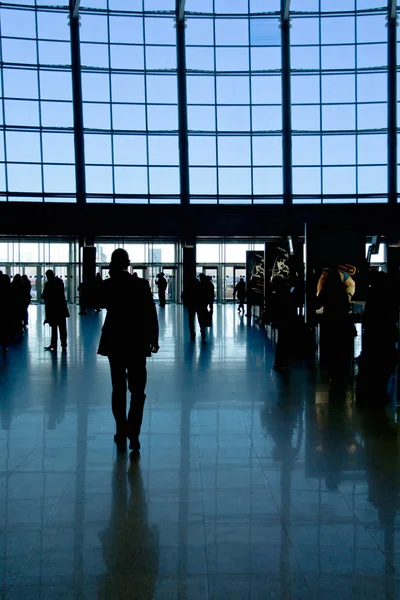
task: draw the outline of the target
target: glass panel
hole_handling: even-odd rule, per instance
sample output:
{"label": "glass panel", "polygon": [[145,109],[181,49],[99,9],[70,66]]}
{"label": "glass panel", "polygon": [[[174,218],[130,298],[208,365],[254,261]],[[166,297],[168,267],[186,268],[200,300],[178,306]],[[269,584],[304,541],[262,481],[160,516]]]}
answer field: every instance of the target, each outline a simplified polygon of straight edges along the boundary
{"label": "glass panel", "polygon": [[326,165],[340,164],[345,165],[354,165],[356,161],[356,149],[355,136],[345,136],[336,135],[332,136],[322,136],[323,160],[323,164]]}
{"label": "glass panel", "polygon": [[115,192],[118,194],[148,194],[148,175],[146,167],[114,167],[115,185]]}
{"label": "glass panel", "polygon": [[219,168],[218,173],[219,193],[226,195],[251,195],[251,168],[226,168]]}
{"label": "glass panel", "polygon": [[179,188],[180,184],[179,179],[179,172],[178,168],[150,167],[149,171],[150,179],[150,194],[179,194]]}
{"label": "glass panel", "polygon": [[388,156],[388,147],[387,134],[376,134],[372,135],[358,135],[358,158],[359,164],[381,164],[386,165]]}
{"label": "glass panel", "polygon": [[67,243],[50,243],[50,262],[63,263],[69,262],[69,257],[70,245]]}
{"label": "glass panel", "polygon": [[192,167],[189,169],[190,173],[190,190],[192,194],[200,195],[203,194],[208,195],[217,193],[217,175],[216,168],[194,168]]}
{"label": "glass panel", "polygon": [[281,168],[253,168],[254,188],[254,194],[263,195],[281,195],[283,192],[283,181],[282,177],[283,173]]}
{"label": "glass panel", "polygon": [[145,244],[138,244],[124,243],[123,246],[128,253],[131,262],[135,264],[135,262],[140,264],[146,262]]}
{"label": "glass panel", "polygon": [[28,243],[20,242],[20,262],[39,262],[39,247],[38,243]]}
{"label": "glass panel", "polygon": [[323,167],[323,194],[354,194],[356,191],[356,167]]}
{"label": "glass panel", "polygon": [[321,164],[321,138],[318,136],[293,136],[292,141],[293,165],[297,166],[304,165],[309,165],[316,166]]}
{"label": "glass panel", "polygon": [[220,165],[237,165],[239,166],[250,165],[250,137],[244,137],[246,136],[238,137],[230,136],[226,137],[218,136],[218,160]]}
{"label": "glass panel", "polygon": [[209,264],[212,263],[219,263],[219,244],[197,243],[196,246],[196,259],[198,264],[203,263]]}
{"label": "glass panel", "polygon": [[114,163],[122,165],[143,165],[147,163],[147,154],[146,150],[147,146],[145,136],[113,135],[114,153]]}
{"label": "glass panel", "polygon": [[75,171],[74,167],[65,165],[61,166],[55,165],[44,165],[44,191],[50,193],[75,193]]}
{"label": "glass panel", "polygon": [[216,165],[216,140],[215,136],[189,136],[189,163],[192,165]]}
{"label": "glass panel", "polygon": [[304,168],[293,168],[293,190],[294,194],[321,194],[321,169],[318,167],[306,167]]}

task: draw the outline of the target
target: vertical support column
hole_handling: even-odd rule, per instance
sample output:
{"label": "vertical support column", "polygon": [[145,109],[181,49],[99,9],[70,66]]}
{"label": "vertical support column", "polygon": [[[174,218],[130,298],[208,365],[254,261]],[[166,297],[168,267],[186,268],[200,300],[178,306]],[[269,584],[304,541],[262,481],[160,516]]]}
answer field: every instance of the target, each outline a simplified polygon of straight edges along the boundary
{"label": "vertical support column", "polygon": [[388,31],[388,43],[387,47],[388,55],[388,196],[390,205],[395,205],[397,202],[397,80],[397,9],[395,0],[389,0],[388,7],[387,25]]}
{"label": "vertical support column", "polygon": [[196,277],[196,237],[188,237],[183,240],[182,246],[183,254],[183,288],[184,288],[188,280]]}
{"label": "vertical support column", "polygon": [[184,0],[176,0],[176,34],[177,56],[178,117],[179,137],[179,163],[180,181],[181,203],[184,207],[189,205],[189,163],[188,140],[187,96],[186,77],[186,62],[185,31],[186,25],[184,15]]}
{"label": "vertical support column", "polygon": [[290,21],[289,17],[290,11],[290,0],[281,0],[281,49],[282,71],[282,106],[283,150],[283,189],[284,205],[288,206],[292,205],[293,186],[292,183],[292,136],[291,110],[291,71],[290,48]]}
{"label": "vertical support column", "polygon": [[80,6],[78,0],[70,0],[69,13],[71,52],[71,63],[73,107],[74,129],[75,165],[75,173],[77,202],[79,206],[84,206],[86,203],[85,161],[84,146],[84,136],[83,117],[82,94],[81,66],[80,45],[80,36],[79,29],[80,25],[79,12],[76,8]]}
{"label": "vertical support column", "polygon": [[36,268],[36,300],[37,304],[38,304],[42,303],[41,296],[43,290],[42,289],[42,271],[41,266],[39,263]]}
{"label": "vertical support column", "polygon": [[82,277],[86,277],[89,281],[94,279],[96,274],[96,247],[92,246],[84,246],[82,250]]}

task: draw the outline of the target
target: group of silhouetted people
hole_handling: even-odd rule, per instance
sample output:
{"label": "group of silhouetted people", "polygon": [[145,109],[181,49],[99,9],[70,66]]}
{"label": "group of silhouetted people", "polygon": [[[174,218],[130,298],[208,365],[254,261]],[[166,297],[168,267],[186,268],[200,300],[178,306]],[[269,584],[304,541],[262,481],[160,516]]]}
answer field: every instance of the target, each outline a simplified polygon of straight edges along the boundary
{"label": "group of silhouetted people", "polygon": [[28,308],[31,301],[31,284],[27,276],[18,274],[14,275],[12,282],[8,275],[0,271],[0,345],[2,346],[4,355],[7,353],[9,344],[16,336],[24,334],[25,330],[28,326],[29,316]]}
{"label": "group of silhouetted people", "polygon": [[188,317],[189,323],[190,339],[194,340],[196,336],[195,321],[197,315],[197,319],[202,339],[206,340],[206,328],[212,325],[213,308],[215,296],[214,286],[210,276],[200,273],[199,278],[195,277],[189,278],[181,295],[182,303],[188,308]]}
{"label": "group of silhouetted people", "polygon": [[[116,424],[115,442],[120,449],[124,448],[128,439],[131,451],[140,451],[139,438],[143,414],[147,376],[145,359],[158,350],[158,320],[153,297],[147,281],[129,273],[129,255],[124,249],[119,248],[113,252],[109,269],[110,278],[103,281],[99,273],[92,285],[95,292],[90,303],[98,310],[105,308],[107,312],[97,353],[107,357],[110,365],[112,385],[112,409]],[[382,272],[371,271],[363,320],[363,345],[359,363],[358,390],[384,390],[396,363],[397,322],[398,318],[398,293],[388,275]],[[321,360],[325,363],[331,380],[335,381],[348,374],[353,356],[355,328],[350,309],[353,288],[347,284],[337,267],[326,269],[318,285],[316,308],[322,308],[320,335]],[[298,319],[296,303],[289,281],[278,274],[271,283],[271,293],[268,299],[271,312],[271,324],[278,332],[274,368],[281,371],[288,368],[295,324]],[[29,279],[25,276],[14,275],[12,284],[8,276],[0,272],[0,341],[4,354],[12,337],[23,332],[28,323],[28,307],[31,299]],[[211,277],[202,273],[197,277],[188,278],[182,293],[183,304],[187,307],[190,339],[195,340],[197,319],[202,339],[206,340],[206,329],[211,326],[215,293]],[[59,337],[63,351],[67,348],[67,335],[66,320],[69,316],[62,280],[56,276],[52,270],[48,270],[42,295],[45,305],[45,322],[51,326],[51,344],[45,350],[57,351]],[[240,278],[235,288],[239,301],[239,312],[243,311],[246,294],[244,278]],[[165,306],[166,279],[162,273],[158,275],[157,284],[161,306]],[[85,285],[80,284],[81,314],[86,314],[89,302]],[[131,395],[128,413],[126,398],[127,386]]]}
{"label": "group of silhouetted people", "polygon": [[[359,395],[370,396],[375,392],[385,390],[396,363],[396,346],[398,335],[397,324],[398,318],[399,294],[393,281],[388,274],[371,269],[368,276],[366,301],[362,321],[362,351],[358,361],[357,385],[359,390]],[[333,266],[324,270],[319,282],[314,307],[322,313],[319,318],[320,326],[319,332],[320,366],[326,370],[331,383],[344,382],[351,371],[354,355],[354,339],[357,334],[351,307],[351,302],[355,289],[355,284],[352,278],[344,275],[338,268]],[[295,292],[288,279],[278,275],[273,278],[268,299],[271,326],[277,331],[278,337],[275,356],[274,368],[279,371],[286,371],[290,364],[290,356],[294,347],[299,346],[299,321]],[[307,354],[306,339],[304,336],[302,354]]]}

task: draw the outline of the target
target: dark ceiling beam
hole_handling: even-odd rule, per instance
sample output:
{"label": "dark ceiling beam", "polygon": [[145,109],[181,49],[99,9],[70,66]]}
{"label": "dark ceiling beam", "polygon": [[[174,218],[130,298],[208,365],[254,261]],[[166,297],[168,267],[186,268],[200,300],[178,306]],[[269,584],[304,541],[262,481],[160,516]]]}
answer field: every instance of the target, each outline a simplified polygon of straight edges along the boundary
{"label": "dark ceiling beam", "polygon": [[[322,205],[318,206],[295,205],[288,207],[281,205],[250,205],[246,206],[212,205],[202,205],[183,207],[179,205],[152,205],[90,204],[80,207],[76,204],[23,202],[0,202],[0,235],[26,235],[76,236],[82,232],[90,236],[174,237],[178,239],[187,231],[193,231],[196,236],[224,237],[247,236],[264,237],[289,234],[303,236],[305,223],[350,225],[358,227],[368,235],[379,234],[399,238],[398,225],[400,218],[400,205],[391,206],[379,204],[339,205]],[[21,214],[25,215],[21,221]]]}

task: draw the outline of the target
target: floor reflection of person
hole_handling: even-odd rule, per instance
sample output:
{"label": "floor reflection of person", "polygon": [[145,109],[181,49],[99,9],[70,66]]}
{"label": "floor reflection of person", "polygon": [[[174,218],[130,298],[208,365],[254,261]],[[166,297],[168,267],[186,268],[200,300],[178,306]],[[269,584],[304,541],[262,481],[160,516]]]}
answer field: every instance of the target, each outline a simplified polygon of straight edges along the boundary
{"label": "floor reflection of person", "polygon": [[151,600],[154,596],[155,585],[157,580],[159,560],[159,532],[158,527],[149,525],[145,491],[143,484],[141,471],[138,461],[131,461],[127,474],[127,455],[118,455],[114,468],[112,486],[112,501],[110,519],[107,528],[99,534],[107,572],[98,577],[98,600]]}
{"label": "floor reflection of person", "polygon": [[357,452],[358,446],[355,439],[352,422],[352,413],[351,406],[347,401],[347,390],[345,385],[337,387],[330,388],[328,405],[325,406],[325,416],[320,413],[318,424],[318,435],[319,439],[316,446],[320,462],[325,472],[325,483],[328,490],[333,491],[337,490],[342,480],[342,473],[348,466],[351,456]]}
{"label": "floor reflection of person", "polygon": [[46,397],[46,409],[48,414],[47,429],[52,430],[65,419],[65,407],[67,378],[67,356],[64,352],[62,355],[60,364],[58,364],[57,355],[52,352],[52,369],[51,388],[48,395]]}

